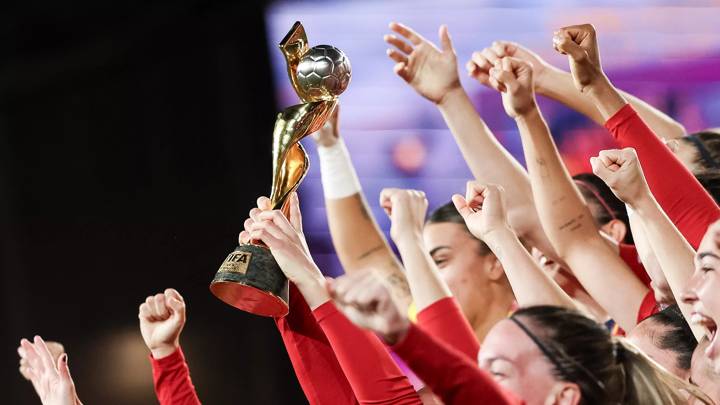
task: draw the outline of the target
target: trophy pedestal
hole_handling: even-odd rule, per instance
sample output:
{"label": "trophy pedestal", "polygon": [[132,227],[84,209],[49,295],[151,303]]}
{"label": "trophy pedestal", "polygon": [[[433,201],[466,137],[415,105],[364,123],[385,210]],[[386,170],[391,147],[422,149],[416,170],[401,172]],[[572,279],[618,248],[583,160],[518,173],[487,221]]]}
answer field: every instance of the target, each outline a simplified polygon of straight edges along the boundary
{"label": "trophy pedestal", "polygon": [[210,286],[211,292],[222,301],[238,309],[258,315],[272,317],[281,317],[287,314],[289,310],[288,282],[268,248],[264,246],[249,244],[245,244],[237,247],[225,260],[216,274]]}

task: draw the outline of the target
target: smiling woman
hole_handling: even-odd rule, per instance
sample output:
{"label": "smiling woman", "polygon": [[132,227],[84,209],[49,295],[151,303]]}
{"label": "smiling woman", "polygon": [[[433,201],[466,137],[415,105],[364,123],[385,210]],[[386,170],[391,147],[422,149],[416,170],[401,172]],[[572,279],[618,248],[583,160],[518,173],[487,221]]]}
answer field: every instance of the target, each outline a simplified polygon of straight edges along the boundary
{"label": "smiling woman", "polygon": [[691,322],[702,326],[705,330],[709,345],[705,345],[704,354],[712,363],[715,373],[720,373],[720,344],[717,337],[717,325],[720,320],[720,281],[717,272],[720,267],[720,220],[710,226],[699,247],[696,259],[695,271],[690,281],[682,300],[686,303],[692,305]]}

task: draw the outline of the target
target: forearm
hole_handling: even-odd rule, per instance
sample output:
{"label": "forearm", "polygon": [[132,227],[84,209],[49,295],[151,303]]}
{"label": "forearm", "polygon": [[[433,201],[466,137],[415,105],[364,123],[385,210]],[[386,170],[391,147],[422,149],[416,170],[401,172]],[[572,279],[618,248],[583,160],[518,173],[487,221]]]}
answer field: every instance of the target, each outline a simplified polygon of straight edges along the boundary
{"label": "forearm", "polygon": [[424,246],[421,235],[417,234],[405,235],[395,241],[406,271],[406,275],[415,305],[418,311],[422,311],[430,305],[442,299],[452,295],[449,289],[440,276],[438,270]]}
{"label": "forearm", "polygon": [[[592,99],[581,93],[575,87],[571,74],[557,69],[546,71],[547,77],[537,88],[538,93],[560,102],[584,115],[599,125],[604,125],[606,120],[596,106]],[[618,90],[620,95],[632,105],[641,117],[659,137],[666,139],[673,139],[682,137],[686,135],[685,127],[661,111],[640,99],[626,92]]]}
{"label": "forearm", "polygon": [[[624,329],[629,330],[636,324],[637,311],[647,290],[635,277],[620,258],[602,238],[598,232],[588,207],[584,203],[560,157],[545,122],[540,114],[539,110],[535,109],[530,113],[516,120],[520,131],[532,186],[532,191],[543,228],[553,246],[585,288],[610,314]],[[617,286],[624,286],[621,292]]]}
{"label": "forearm", "polygon": [[178,347],[176,351],[162,358],[157,358],[151,357],[154,387],[158,401],[161,405],[200,405],[194,386],[191,380],[189,370],[183,352]]}
{"label": "forearm", "polygon": [[329,228],[334,248],[345,271],[349,273],[366,270],[371,268],[381,275],[386,285],[390,288],[394,298],[401,305],[409,306],[412,299],[401,265],[396,258],[374,218],[363,193],[348,152],[341,139],[332,147],[319,147],[320,165]]}
{"label": "forearm", "polygon": [[492,379],[487,372],[477,367],[476,363],[469,360],[460,353],[439,342],[420,328],[410,326],[405,338],[392,348],[432,390],[446,405],[457,404],[479,403],[497,405],[504,404],[508,405],[515,404],[519,405],[524,403],[513,396]]}
{"label": "forearm", "polygon": [[663,142],[659,140],[631,106],[625,106],[606,122],[605,126],[621,147],[633,147],[643,168],[648,185],[657,201],[668,216],[692,247],[697,248],[709,224],[720,218],[720,209],[712,198],[694,176],[670,150]]}
{"label": "forearm", "polygon": [[310,308],[295,285],[290,283],[289,302],[290,312],[284,317],[274,319],[280,333],[300,385],[307,398],[309,403],[313,405],[356,404],[357,400],[327,338],[315,319]]}
{"label": "forearm", "polygon": [[420,405],[421,402],[412,385],[393,361],[385,347],[373,333],[360,329],[349,321],[335,306],[332,302],[328,302],[313,311],[314,316],[327,337],[348,380],[360,404],[407,404]]}
{"label": "forearm", "polygon": [[508,220],[512,228],[522,237],[527,239],[536,247],[552,258],[554,253],[541,228],[534,206],[529,179],[525,170],[505,148],[501,145],[481,118],[464,90],[460,87],[446,97],[443,103],[438,106],[463,156],[475,179],[484,184],[495,184],[503,186],[507,194],[508,212]]}
{"label": "forearm", "polygon": [[[695,251],[685,239],[668,217],[648,190],[640,200],[632,204],[633,215],[638,215],[649,244],[658,261],[659,266],[662,270],[675,297],[681,297],[693,273]],[[683,303],[678,299],[678,304],[685,318],[689,322],[692,311],[692,307]],[[702,328],[689,323],[698,341],[704,334]]]}
{"label": "forearm", "polygon": [[554,305],[574,309],[578,309],[573,300],[552,280],[548,274],[542,271],[514,233],[510,229],[494,231],[487,235],[484,239],[495,255],[500,261],[520,307],[539,305]]}

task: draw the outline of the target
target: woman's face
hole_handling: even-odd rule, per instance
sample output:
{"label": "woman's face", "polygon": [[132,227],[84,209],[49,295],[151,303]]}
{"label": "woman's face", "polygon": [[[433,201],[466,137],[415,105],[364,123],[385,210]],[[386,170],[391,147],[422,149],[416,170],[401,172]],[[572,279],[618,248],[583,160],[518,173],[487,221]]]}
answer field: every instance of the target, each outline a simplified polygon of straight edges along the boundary
{"label": "woman's face", "polygon": [[709,343],[704,353],[711,362],[716,373],[720,373],[720,344],[717,337],[717,325],[720,320],[720,279],[717,274],[720,269],[720,220],[709,227],[699,247],[695,261],[695,270],[689,282],[682,301],[692,306],[691,322],[704,327]]}
{"label": "woman's face", "polygon": [[[432,223],[425,226],[423,232],[425,245],[438,268],[444,280],[457,300],[466,318],[473,324],[480,322],[485,315],[484,309],[488,307],[492,298],[488,291],[489,286],[493,279],[492,275],[495,273],[492,269],[497,263],[495,256],[491,254],[482,256],[479,251],[478,241],[468,233],[463,225],[447,222],[445,223]],[[503,274],[499,268],[497,274]]]}
{"label": "woman's face", "polygon": [[[522,329],[511,320],[505,319],[496,324],[487,335],[481,347],[478,357],[480,367],[490,373],[495,381],[529,405],[537,405],[557,402],[551,399],[556,397],[558,390],[569,385],[575,385],[559,381],[554,377],[552,364]],[[579,394],[574,395],[579,398]]]}

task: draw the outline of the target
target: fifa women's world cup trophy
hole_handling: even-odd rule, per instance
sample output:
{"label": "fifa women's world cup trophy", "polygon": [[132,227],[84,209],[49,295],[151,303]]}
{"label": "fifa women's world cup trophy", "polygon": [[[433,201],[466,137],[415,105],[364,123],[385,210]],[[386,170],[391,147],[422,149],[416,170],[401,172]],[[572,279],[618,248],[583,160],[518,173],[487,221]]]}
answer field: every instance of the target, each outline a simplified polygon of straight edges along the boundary
{"label": "fifa women's world cup trophy", "polygon": [[[305,31],[301,23],[297,21],[279,45],[285,57],[291,83],[302,103],[289,107],[279,114],[275,123],[273,137],[273,179],[270,198],[274,209],[280,208],[288,216],[288,197],[299,185],[308,170],[308,155],[299,142],[304,137],[320,129],[330,116],[337,103],[337,98],[348,86],[351,75],[351,67],[348,59],[343,52],[333,46],[321,45],[309,48]],[[238,246],[223,262],[210,286],[212,293],[224,302],[237,308],[257,315],[279,317],[288,313],[288,282],[267,247],[258,240],[247,244]]]}

